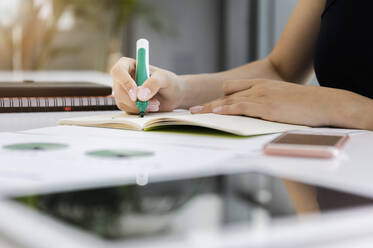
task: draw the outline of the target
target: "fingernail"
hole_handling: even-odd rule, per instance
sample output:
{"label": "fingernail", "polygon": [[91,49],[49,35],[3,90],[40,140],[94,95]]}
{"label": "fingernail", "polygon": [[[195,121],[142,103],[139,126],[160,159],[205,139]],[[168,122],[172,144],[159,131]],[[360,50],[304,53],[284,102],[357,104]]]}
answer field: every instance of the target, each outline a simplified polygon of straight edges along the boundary
{"label": "fingernail", "polygon": [[202,111],[204,107],[202,106],[195,106],[191,108],[190,107],[190,111],[193,113],[197,113]]}
{"label": "fingernail", "polygon": [[159,105],[155,104],[151,104],[149,105],[147,110],[150,112],[158,112],[159,110]]}
{"label": "fingernail", "polygon": [[142,89],[143,88],[139,89],[138,96],[139,99],[143,101],[145,101],[149,99],[151,95],[151,92],[149,88],[144,88]]}
{"label": "fingernail", "polygon": [[136,96],[136,92],[134,88],[131,88],[128,93],[129,93],[130,98],[132,101],[136,101],[137,97]]}
{"label": "fingernail", "polygon": [[214,114],[215,113],[218,113],[222,111],[222,107],[220,106],[213,109]]}

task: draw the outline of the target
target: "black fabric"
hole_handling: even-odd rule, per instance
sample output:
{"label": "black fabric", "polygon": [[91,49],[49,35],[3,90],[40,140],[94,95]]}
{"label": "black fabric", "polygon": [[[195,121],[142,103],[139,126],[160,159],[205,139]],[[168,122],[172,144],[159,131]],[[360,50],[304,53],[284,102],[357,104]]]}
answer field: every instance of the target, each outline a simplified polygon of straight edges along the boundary
{"label": "black fabric", "polygon": [[320,85],[328,87],[345,89],[373,99],[373,79],[372,75],[373,69],[373,33],[373,1],[365,0],[328,0],[326,4],[325,10],[322,16],[320,33],[315,53],[314,64],[316,75]]}

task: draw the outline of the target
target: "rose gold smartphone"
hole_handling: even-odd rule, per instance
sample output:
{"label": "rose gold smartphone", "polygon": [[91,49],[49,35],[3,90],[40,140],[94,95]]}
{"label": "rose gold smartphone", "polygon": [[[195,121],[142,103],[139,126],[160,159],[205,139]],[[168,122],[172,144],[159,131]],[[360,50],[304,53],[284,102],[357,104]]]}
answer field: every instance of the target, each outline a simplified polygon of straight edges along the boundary
{"label": "rose gold smartphone", "polygon": [[348,134],[324,133],[318,133],[296,132],[286,132],[269,143],[264,146],[264,150],[265,154],[273,155],[286,156],[304,157],[323,158],[332,158],[337,156],[342,148],[349,138]]}

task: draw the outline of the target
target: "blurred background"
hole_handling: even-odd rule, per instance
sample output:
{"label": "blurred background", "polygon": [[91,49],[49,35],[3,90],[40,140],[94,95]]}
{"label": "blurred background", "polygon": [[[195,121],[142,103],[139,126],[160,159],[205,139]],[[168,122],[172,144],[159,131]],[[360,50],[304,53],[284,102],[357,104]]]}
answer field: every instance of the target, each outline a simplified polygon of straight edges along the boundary
{"label": "blurred background", "polygon": [[192,73],[213,72],[231,68],[265,56],[270,52],[287,21],[297,1],[292,0],[177,0],[12,0],[0,0],[0,70],[95,70],[107,72],[120,56],[134,57],[135,41],[142,37],[149,39],[151,46],[151,63],[179,74]]}

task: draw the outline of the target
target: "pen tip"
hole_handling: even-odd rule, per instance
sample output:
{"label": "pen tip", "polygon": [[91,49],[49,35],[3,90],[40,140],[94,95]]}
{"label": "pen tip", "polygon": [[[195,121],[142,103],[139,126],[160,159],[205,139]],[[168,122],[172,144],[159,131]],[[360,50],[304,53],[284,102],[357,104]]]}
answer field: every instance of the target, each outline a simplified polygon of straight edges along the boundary
{"label": "pen tip", "polygon": [[140,116],[142,119],[145,115],[145,113],[144,112],[140,112]]}

